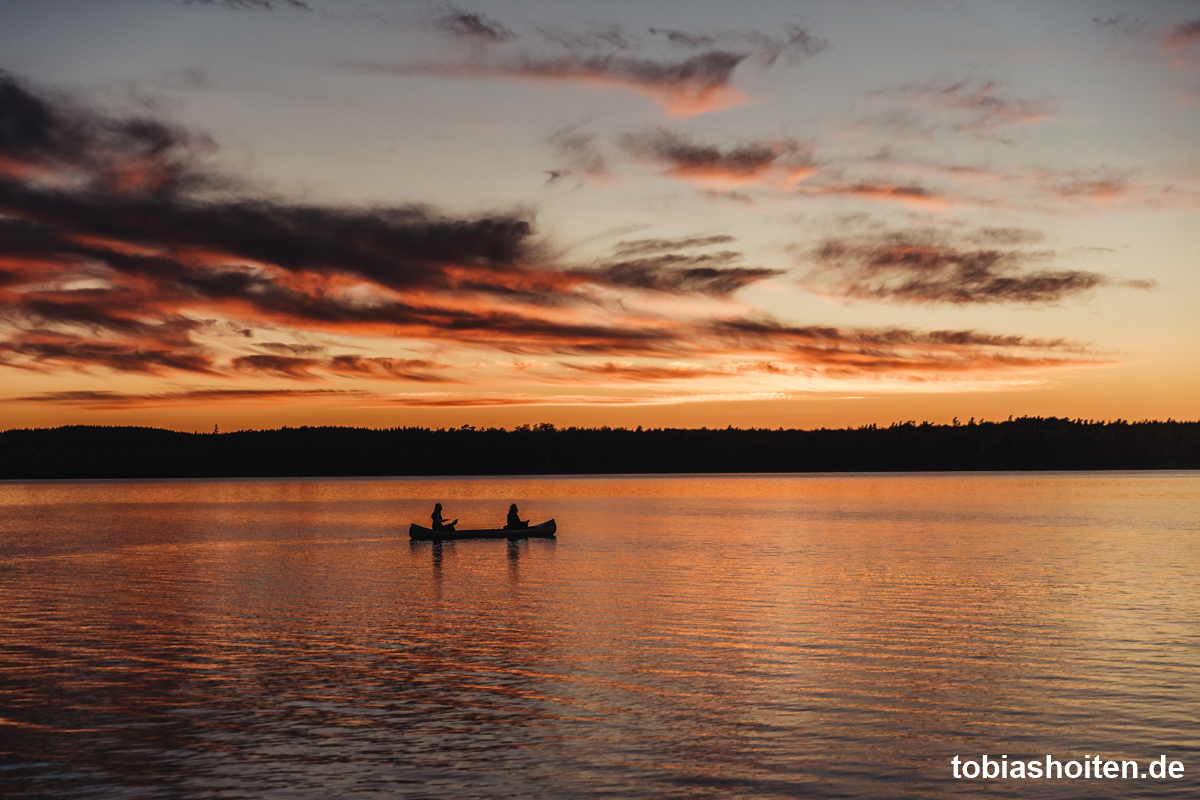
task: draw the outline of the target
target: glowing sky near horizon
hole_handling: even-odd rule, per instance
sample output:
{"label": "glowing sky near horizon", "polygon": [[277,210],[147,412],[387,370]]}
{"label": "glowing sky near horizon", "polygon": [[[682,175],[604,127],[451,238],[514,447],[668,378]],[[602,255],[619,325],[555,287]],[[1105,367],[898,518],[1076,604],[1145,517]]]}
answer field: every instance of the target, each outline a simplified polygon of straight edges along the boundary
{"label": "glowing sky near horizon", "polygon": [[317,425],[565,425],[805,427],[1035,415],[1112,419],[1200,419],[1200,14],[1193,3],[779,2],[710,3],[406,2],[399,0],[5,0],[0,7],[0,399],[3,428],[68,424],[149,424],[184,429]]}

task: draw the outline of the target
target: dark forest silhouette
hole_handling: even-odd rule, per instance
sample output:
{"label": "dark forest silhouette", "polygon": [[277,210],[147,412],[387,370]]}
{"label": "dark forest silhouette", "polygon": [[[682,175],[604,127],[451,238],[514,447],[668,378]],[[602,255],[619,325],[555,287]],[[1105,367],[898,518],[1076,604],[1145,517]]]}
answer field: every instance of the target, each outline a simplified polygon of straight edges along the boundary
{"label": "dark forest silhouette", "polygon": [[214,433],[187,433],[153,428],[80,426],[0,431],[0,479],[360,476],[752,472],[802,472],[1024,470],[1200,469],[1200,422],[1108,422],[1028,417],[1005,421],[944,425],[910,422],[850,429],[665,429],[557,428],[548,424],[506,429],[431,429],[411,427],[384,430],[338,427],[306,427]]}

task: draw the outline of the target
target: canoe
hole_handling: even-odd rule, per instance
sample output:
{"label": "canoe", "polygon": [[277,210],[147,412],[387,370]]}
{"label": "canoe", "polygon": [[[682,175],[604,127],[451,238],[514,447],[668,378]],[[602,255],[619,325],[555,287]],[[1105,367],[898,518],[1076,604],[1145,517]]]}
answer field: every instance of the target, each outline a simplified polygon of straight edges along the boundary
{"label": "canoe", "polygon": [[409,530],[410,539],[419,540],[441,541],[480,538],[515,539],[533,537],[554,537],[556,532],[556,521],[552,519],[538,525],[532,525],[526,528],[502,529],[467,529],[448,531],[437,531],[412,523]]}

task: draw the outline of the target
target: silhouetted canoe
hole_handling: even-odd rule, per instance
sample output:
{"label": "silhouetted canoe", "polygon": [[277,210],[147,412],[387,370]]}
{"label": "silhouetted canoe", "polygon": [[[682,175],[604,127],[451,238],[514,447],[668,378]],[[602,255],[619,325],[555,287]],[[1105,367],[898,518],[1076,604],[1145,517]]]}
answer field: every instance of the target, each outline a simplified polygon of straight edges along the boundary
{"label": "silhouetted canoe", "polygon": [[509,539],[533,537],[554,537],[556,532],[556,521],[552,519],[538,525],[532,525],[526,528],[476,529],[468,529],[448,531],[437,531],[415,524],[410,524],[410,539],[417,540],[443,541],[476,538],[498,538]]}

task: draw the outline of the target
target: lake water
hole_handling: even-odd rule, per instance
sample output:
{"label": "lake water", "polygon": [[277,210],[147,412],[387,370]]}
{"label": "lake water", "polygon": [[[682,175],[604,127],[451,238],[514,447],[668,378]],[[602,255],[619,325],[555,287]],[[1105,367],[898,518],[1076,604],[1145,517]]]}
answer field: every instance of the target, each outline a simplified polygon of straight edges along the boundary
{"label": "lake water", "polygon": [[[8,796],[274,798],[373,796],[448,798],[941,797],[1139,798],[1200,797],[1200,473],[1143,473],[718,476],[0,483],[0,794]],[[1181,762],[1179,779],[953,779],[951,759],[979,760],[1124,760]],[[437,500],[465,527],[499,526],[511,501],[535,522],[557,518],[558,540],[410,543],[407,523],[426,522]]]}

